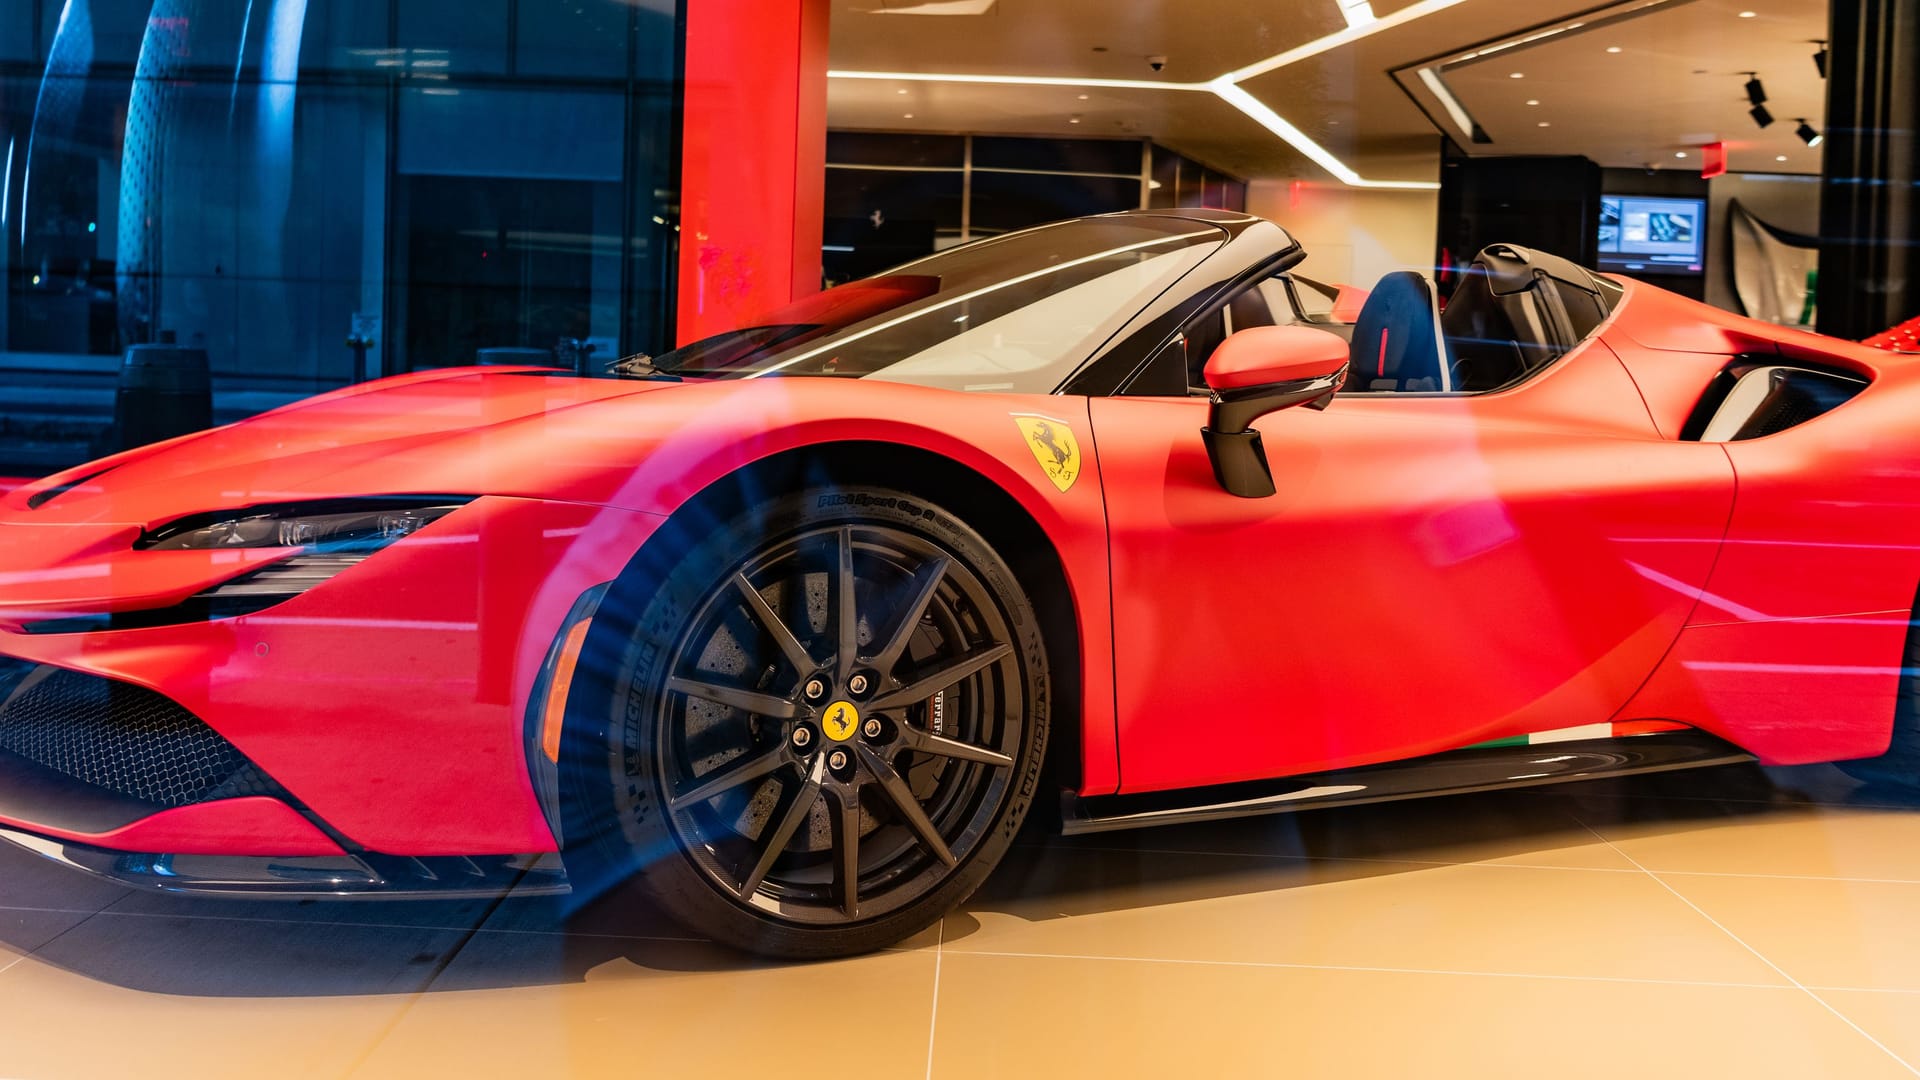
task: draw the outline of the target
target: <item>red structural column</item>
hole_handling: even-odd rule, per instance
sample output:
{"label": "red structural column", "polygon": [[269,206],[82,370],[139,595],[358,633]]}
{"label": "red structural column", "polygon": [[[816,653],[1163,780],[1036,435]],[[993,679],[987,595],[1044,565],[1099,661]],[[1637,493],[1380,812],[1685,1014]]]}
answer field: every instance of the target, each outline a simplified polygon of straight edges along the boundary
{"label": "red structural column", "polygon": [[676,337],[683,344],[732,328],[820,288],[829,0],[689,0],[687,4],[679,273]]}

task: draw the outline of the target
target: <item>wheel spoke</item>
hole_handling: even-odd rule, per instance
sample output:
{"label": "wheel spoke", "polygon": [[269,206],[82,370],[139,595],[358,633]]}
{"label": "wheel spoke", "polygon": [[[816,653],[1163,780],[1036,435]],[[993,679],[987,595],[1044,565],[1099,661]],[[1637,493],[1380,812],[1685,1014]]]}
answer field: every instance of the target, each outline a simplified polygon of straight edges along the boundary
{"label": "wheel spoke", "polygon": [[885,647],[873,658],[873,667],[883,679],[890,676],[898,663],[928,607],[949,565],[949,560],[942,556],[922,567],[917,591],[907,606],[903,608]]}
{"label": "wheel spoke", "polygon": [[874,775],[901,817],[926,848],[948,867],[956,866],[957,860],[949,849],[932,821],[928,818],[904,778],[882,757],[864,745],[858,745],[857,751],[869,770]]}
{"label": "wheel spoke", "polygon": [[1012,646],[1003,643],[975,651],[897,690],[884,694],[867,707],[876,710],[896,708],[924,700],[1011,654]]}
{"label": "wheel spoke", "polygon": [[857,918],[859,905],[858,877],[859,865],[860,823],[861,815],[857,787],[836,802],[833,820],[833,841],[836,854],[834,884],[836,898],[848,919]]}
{"label": "wheel spoke", "polygon": [[858,617],[855,604],[855,580],[853,568],[853,533],[851,527],[843,527],[838,531],[837,562],[834,580],[835,596],[835,617],[837,625],[837,655],[836,660],[840,681],[844,683],[857,658],[858,638]]}
{"label": "wheel spoke", "polygon": [[795,703],[781,698],[751,690],[678,677],[672,677],[667,680],[667,690],[721,704],[767,718],[790,720],[800,716],[800,707]]}
{"label": "wheel spoke", "polygon": [[815,667],[814,661],[796,637],[791,629],[772,609],[761,594],[743,574],[735,573],[733,580],[734,586],[741,595],[749,611],[762,628],[771,636],[790,665],[804,677]]}
{"label": "wheel spoke", "polygon": [[1004,767],[1012,766],[1014,760],[1009,756],[990,749],[914,729],[903,729],[902,743],[910,749],[955,759]]}
{"label": "wheel spoke", "polygon": [[762,779],[779,769],[784,762],[783,751],[777,747],[741,764],[722,768],[717,775],[711,775],[696,787],[670,800],[669,809],[676,812],[693,805],[709,800],[722,793],[752,781]]}
{"label": "wheel spoke", "polygon": [[756,863],[739,885],[737,892],[743,898],[751,897],[798,830],[808,817],[820,791],[825,769],[825,755],[816,755],[806,778],[790,802],[786,812],[765,842]]}

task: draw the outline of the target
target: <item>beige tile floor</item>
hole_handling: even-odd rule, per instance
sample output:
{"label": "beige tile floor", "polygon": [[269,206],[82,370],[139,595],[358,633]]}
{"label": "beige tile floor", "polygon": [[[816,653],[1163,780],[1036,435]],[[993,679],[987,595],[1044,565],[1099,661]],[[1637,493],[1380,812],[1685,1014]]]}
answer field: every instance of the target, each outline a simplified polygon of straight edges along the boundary
{"label": "beige tile floor", "polygon": [[567,915],[563,900],[522,897],[457,903],[243,904],[128,893],[10,849],[0,850],[0,1077],[237,1076],[697,1076],[1869,1077],[1915,1075],[1920,1064],[1920,807],[1868,797],[1829,767],[1768,771],[1739,768],[1061,840],[1031,836],[966,907],[903,947],[853,961],[785,966],[753,961],[692,938],[626,894]]}

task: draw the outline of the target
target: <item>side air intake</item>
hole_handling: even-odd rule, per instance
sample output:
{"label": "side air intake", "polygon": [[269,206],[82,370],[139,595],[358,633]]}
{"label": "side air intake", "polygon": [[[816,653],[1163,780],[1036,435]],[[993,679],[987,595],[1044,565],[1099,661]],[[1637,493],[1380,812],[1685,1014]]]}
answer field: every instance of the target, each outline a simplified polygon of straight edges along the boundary
{"label": "side air intake", "polygon": [[149,689],[64,669],[42,666],[24,669],[15,666],[12,678],[0,678],[0,749],[104,791],[167,808],[231,796],[272,793],[278,789],[226,739],[180,705]]}

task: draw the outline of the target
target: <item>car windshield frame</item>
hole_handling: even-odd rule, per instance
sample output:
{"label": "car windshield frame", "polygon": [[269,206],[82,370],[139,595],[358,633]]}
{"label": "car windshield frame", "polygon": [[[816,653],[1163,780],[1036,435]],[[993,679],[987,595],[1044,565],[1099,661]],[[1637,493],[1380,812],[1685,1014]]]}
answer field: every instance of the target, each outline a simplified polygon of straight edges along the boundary
{"label": "car windshield frame", "polygon": [[1221,248],[1230,234],[1217,223],[1173,215],[1129,213],[1065,221],[962,245],[798,301],[749,326],[704,338],[616,374],[634,377],[747,378],[774,376],[853,377],[977,391],[1052,393],[1114,337],[1135,315]]}

